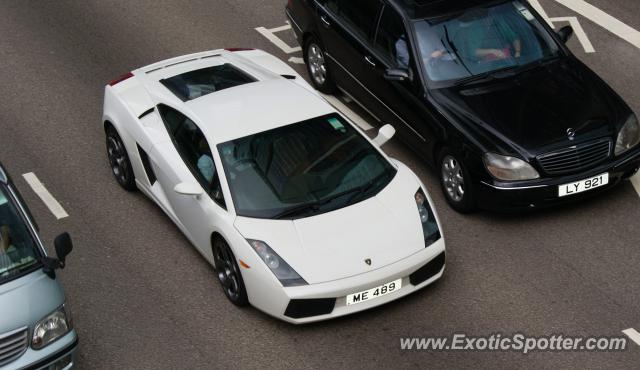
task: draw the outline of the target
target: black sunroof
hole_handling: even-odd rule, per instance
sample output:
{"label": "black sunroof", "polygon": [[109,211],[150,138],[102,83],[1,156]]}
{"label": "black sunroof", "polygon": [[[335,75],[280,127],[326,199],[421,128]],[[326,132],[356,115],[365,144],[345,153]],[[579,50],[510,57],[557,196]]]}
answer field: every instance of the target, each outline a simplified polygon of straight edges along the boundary
{"label": "black sunroof", "polygon": [[160,82],[179,98],[183,101],[190,101],[214,92],[257,81],[252,77],[228,63],[225,64],[187,72],[170,78],[160,80]]}

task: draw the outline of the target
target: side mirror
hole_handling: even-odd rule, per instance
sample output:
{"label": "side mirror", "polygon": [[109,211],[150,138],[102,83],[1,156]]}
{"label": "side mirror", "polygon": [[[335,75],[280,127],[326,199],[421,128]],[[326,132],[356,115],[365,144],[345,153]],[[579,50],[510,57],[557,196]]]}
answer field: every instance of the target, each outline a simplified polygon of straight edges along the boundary
{"label": "side mirror", "polygon": [[175,192],[182,195],[193,196],[198,196],[202,195],[204,191],[200,185],[195,183],[190,183],[184,182],[186,183],[181,183],[175,186],[174,189]]}
{"label": "side mirror", "polygon": [[557,32],[558,36],[563,43],[567,43],[573,34],[573,28],[570,26],[566,26],[562,28]]}
{"label": "side mirror", "polygon": [[395,129],[392,125],[388,124],[380,128],[380,129],[377,136],[373,139],[373,143],[379,147],[380,147],[390,140],[395,134],[396,130]]}
{"label": "side mirror", "polygon": [[393,81],[404,81],[408,80],[411,81],[412,79],[412,74],[410,70],[408,69],[394,68],[390,68],[392,69],[387,69],[384,73],[384,77],[386,80]]}
{"label": "side mirror", "polygon": [[54,241],[54,244],[58,260],[60,261],[60,267],[64,269],[66,258],[73,250],[73,245],[72,240],[69,233],[65,232],[56,237]]}

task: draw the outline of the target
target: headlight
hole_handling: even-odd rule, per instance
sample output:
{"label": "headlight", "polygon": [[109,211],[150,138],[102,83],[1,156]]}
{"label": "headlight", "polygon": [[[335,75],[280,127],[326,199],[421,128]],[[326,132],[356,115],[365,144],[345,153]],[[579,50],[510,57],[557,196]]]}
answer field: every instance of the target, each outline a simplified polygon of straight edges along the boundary
{"label": "headlight", "polygon": [[430,245],[441,237],[437,221],[433,212],[422,189],[418,189],[414,196],[418,210],[420,219],[422,226],[425,243],[425,247]]}
{"label": "headlight", "polygon": [[510,181],[527,180],[536,179],[540,177],[538,173],[530,164],[525,161],[515,157],[498,155],[499,154],[487,153],[484,156],[484,162],[487,169],[493,177],[499,180]]}
{"label": "headlight", "polygon": [[249,243],[256,252],[282,284],[283,286],[287,287],[307,285],[307,282],[292,268],[281,258],[265,243],[261,241],[247,239]]}
{"label": "headlight", "polygon": [[633,113],[627,120],[625,124],[620,131],[617,138],[615,150],[615,155],[617,156],[627,151],[635,146],[640,143],[640,129],[637,118]]}
{"label": "headlight", "polygon": [[35,326],[31,343],[32,348],[36,350],[41,349],[60,338],[72,330],[72,322],[70,316],[65,308],[65,304],[57,310],[38,322]]}

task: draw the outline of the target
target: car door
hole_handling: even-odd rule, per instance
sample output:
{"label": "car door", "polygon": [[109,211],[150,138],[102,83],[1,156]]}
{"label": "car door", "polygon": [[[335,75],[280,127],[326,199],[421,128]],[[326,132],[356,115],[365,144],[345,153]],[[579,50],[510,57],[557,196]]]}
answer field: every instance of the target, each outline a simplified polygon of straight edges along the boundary
{"label": "car door", "polygon": [[366,59],[366,44],[372,39],[382,5],[379,0],[319,0],[318,5],[318,32],[325,49],[328,65],[334,79],[340,87],[355,98],[368,109],[373,109],[372,113],[376,116],[376,100],[367,90],[367,82],[364,74],[370,66],[371,61]]}
{"label": "car door", "polygon": [[[203,133],[193,121],[177,110],[165,105],[159,105],[158,110],[170,136],[171,141],[161,143],[155,148],[154,153],[159,162],[157,174],[157,180],[162,186],[168,202],[176,215],[178,225],[200,252],[208,258],[212,258],[211,243],[212,232],[219,231],[225,220],[229,215],[226,209],[226,203],[220,184],[218,166],[210,146]],[[174,190],[178,184],[188,184],[202,187],[203,195],[190,195],[180,194]]]}
{"label": "car door", "polygon": [[[433,151],[433,147],[438,137],[442,136],[442,131],[437,124],[433,111],[424,98],[425,92],[416,65],[410,34],[401,15],[391,5],[385,5],[383,9],[373,41],[367,51],[366,58],[372,62],[364,73],[367,86],[375,96],[379,105],[385,109],[380,118],[385,122],[393,124],[399,132],[401,139],[416,150],[425,154],[429,158]],[[401,80],[388,78],[385,73],[392,70],[407,73],[411,78]]]}

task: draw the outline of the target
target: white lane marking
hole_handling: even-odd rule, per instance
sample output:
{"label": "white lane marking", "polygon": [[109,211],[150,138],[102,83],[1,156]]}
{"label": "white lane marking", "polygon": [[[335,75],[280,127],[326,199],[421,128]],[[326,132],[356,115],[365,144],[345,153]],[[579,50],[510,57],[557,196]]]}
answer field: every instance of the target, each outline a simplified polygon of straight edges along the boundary
{"label": "white lane marking", "polygon": [[640,194],[640,173],[638,173],[632,177],[631,178],[630,180],[638,194],[639,196]]}
{"label": "white lane marking", "polygon": [[633,341],[638,345],[640,346],[640,333],[634,329],[632,328],[631,328],[621,331],[626,335]]}
{"label": "white lane marking", "polygon": [[586,53],[595,53],[595,50],[587,35],[579,21],[576,17],[556,17],[551,19],[554,22],[560,22],[565,21],[569,22],[573,29],[575,34],[579,41],[582,45]]}
{"label": "white lane marking", "polygon": [[287,60],[291,63],[298,64],[304,64],[304,59],[300,57],[291,57]]}
{"label": "white lane marking", "polygon": [[287,26],[278,27],[270,29],[266,29],[265,27],[258,27],[254,29],[261,34],[285,53],[290,54],[301,51],[301,47],[297,46],[298,47],[292,47],[290,46],[277,36],[276,37],[275,32],[279,32],[283,30],[290,29],[292,26],[286,25]]}
{"label": "white lane marking", "polygon": [[340,111],[352,121],[365,131],[373,129],[374,127],[367,123],[367,121],[360,116],[360,115],[356,113],[336,97],[332,95],[321,94],[326,100],[338,110]]}
{"label": "white lane marking", "polygon": [[58,220],[69,216],[62,206],[53,196],[40,181],[35,174],[30,172],[30,173],[23,174],[23,177],[33,190],[40,198]]}
{"label": "white lane marking", "polygon": [[583,0],[555,0],[555,1],[576,12],[628,42],[640,49],[640,32],[629,26],[607,13]]}
{"label": "white lane marking", "polygon": [[528,0],[531,5],[542,17],[551,27],[555,29],[555,22],[569,22],[573,29],[579,41],[582,45],[586,53],[594,53],[595,50],[591,42],[579,21],[577,17],[550,17],[544,9],[538,0]]}

